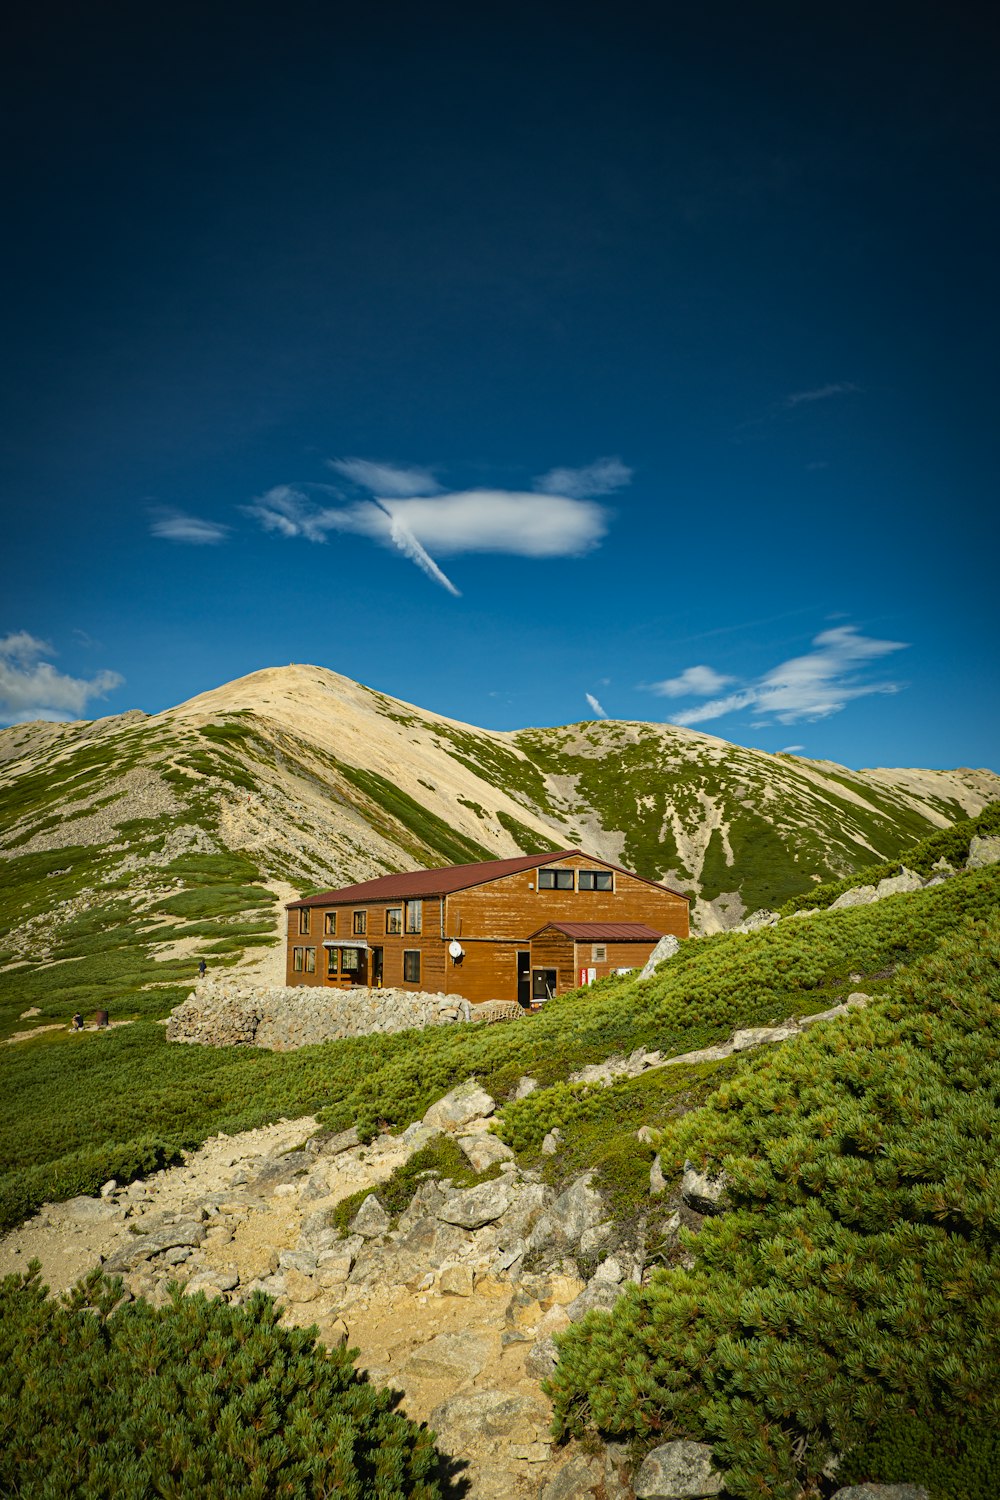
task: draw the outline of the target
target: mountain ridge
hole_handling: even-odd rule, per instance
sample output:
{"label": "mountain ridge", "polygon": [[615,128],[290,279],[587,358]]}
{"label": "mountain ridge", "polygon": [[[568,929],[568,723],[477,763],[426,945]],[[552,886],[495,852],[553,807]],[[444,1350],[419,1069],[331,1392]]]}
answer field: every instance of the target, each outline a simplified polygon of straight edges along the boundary
{"label": "mountain ridge", "polygon": [[91,722],[21,724],[0,732],[1,857],[73,846],[127,856],[172,832],[174,844],[208,842],[254,861],[264,875],[304,889],[342,885],[396,870],[578,846],[692,894],[694,927],[705,932],[735,925],[747,911],[803,893],[812,881],[845,876],[1000,798],[1000,777],[990,770],[889,768],[855,771],[831,762],[747,749],[695,730],[638,721],[595,720],[555,728],[484,730],[385,694],[320,666],[266,667],[150,716],[135,710]]}

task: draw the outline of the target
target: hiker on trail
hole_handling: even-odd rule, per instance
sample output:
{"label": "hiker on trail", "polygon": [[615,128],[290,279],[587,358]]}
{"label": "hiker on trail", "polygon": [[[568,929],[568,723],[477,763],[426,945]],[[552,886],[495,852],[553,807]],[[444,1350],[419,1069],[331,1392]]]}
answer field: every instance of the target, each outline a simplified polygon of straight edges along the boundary
{"label": "hiker on trail", "polygon": [[207,965],[205,959],[201,958],[198,968],[199,977],[204,978],[207,971]]}
{"label": "hiker on trail", "polygon": [[82,1016],[79,1011],[73,1015],[71,1023],[71,1029],[74,1031],[83,1030],[83,1023]]}

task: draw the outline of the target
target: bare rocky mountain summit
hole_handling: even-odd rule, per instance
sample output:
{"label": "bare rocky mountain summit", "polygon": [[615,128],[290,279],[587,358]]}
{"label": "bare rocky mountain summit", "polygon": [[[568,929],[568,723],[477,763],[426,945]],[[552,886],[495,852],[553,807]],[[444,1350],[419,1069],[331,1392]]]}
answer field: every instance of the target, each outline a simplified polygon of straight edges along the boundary
{"label": "bare rocky mountain summit", "polygon": [[292,891],[351,883],[396,870],[576,846],[693,894],[693,927],[706,932],[736,925],[749,911],[775,907],[819,878],[837,878],[882,858],[1000,797],[1000,777],[988,770],[881,769],[856,771],[830,763],[741,748],[718,738],[665,724],[598,721],[554,728],[488,732],[405,703],[318,666],[263,669],[152,716],[130,713],[89,723],[20,725],[0,732],[0,794],[4,809],[0,856],[8,859],[65,848],[85,851],[128,880],[137,903],[144,886],[154,888],[163,865],[186,852],[236,851],[255,863],[277,900]]}

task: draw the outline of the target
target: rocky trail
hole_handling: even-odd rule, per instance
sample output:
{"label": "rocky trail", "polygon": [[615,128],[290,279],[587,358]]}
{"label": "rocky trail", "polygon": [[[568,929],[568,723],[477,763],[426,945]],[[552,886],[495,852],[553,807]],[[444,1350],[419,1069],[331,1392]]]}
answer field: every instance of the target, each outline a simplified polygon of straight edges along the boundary
{"label": "rocky trail", "polygon": [[[0,1241],[0,1275],[22,1270],[36,1257],[53,1292],[67,1289],[96,1264],[124,1279],[127,1294],[162,1304],[172,1281],[239,1303],[261,1288],[282,1302],[288,1322],[315,1326],[327,1345],[349,1342],[372,1378],[403,1392],[406,1413],[435,1427],[443,1450],[468,1464],[469,1500],[585,1495],[599,1481],[606,1496],[632,1494],[618,1479],[614,1463],[552,1449],[548,1437],[551,1408],[537,1381],[553,1364],[551,1336],[592,1305],[608,1305],[618,1293],[623,1268],[606,1260],[603,1282],[584,1283],[572,1252],[607,1235],[600,1197],[583,1178],[560,1197],[516,1168],[507,1149],[487,1128],[494,1101],[469,1085],[432,1108],[427,1120],[365,1146],[351,1133],[324,1140],[312,1119],[285,1121],[237,1136],[215,1136],[181,1165],[122,1188],[108,1182],[100,1196],[51,1205]],[[496,1178],[463,1191],[429,1178],[393,1228],[376,1195],[379,1186],[418,1149],[448,1126],[475,1167],[505,1167]],[[328,1224],[330,1212],[345,1196],[372,1188],[346,1239]],[[530,1243],[548,1268],[531,1275],[522,1269]]]}

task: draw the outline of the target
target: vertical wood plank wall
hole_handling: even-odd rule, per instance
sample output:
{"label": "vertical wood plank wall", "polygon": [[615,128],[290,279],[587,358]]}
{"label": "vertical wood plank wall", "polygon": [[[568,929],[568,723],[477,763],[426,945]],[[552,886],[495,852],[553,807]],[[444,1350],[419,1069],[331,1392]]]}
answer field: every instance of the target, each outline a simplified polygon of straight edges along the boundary
{"label": "vertical wood plank wall", "polygon": [[[310,907],[310,934],[299,935],[299,907],[288,911],[287,985],[322,985],[326,984],[325,912],[337,911],[337,937],[352,937],[352,911],[367,909],[367,943],[383,948],[383,983],[387,986],[436,991],[462,996],[473,1003],[517,997],[517,951],[532,948],[532,967],[553,967],[559,970],[558,993],[577,987],[579,967],[596,967],[600,978],[618,968],[644,963],[653,944],[608,944],[606,962],[592,963],[589,943],[575,944],[562,934],[552,934],[553,962],[540,956],[549,951],[546,934],[529,944],[531,936],[552,921],[641,922],[660,933],[688,937],[688,902],[668,890],[615,870],[612,892],[539,890],[537,868],[509,875],[445,897],[424,898],[421,935],[385,935],[385,910],[405,905],[401,900]],[[292,951],[297,947],[315,948],[316,973],[295,972]],[[403,983],[403,951],[420,951],[420,981]],[[576,855],[547,868],[608,869],[599,859]],[[459,963],[454,962],[447,952],[450,940],[458,939],[464,952]]]}

